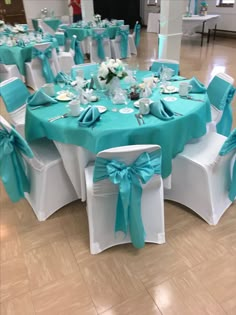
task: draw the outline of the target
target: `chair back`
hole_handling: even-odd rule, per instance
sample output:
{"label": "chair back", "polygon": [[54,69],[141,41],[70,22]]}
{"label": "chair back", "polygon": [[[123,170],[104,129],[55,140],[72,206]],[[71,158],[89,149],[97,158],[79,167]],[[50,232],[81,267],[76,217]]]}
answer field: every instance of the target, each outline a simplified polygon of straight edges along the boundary
{"label": "chair back", "polygon": [[236,196],[236,129],[234,129],[230,134],[226,140],[221,148],[220,153],[219,151],[219,156],[223,156],[231,153],[232,154],[233,154],[230,172],[231,179],[231,183],[229,189],[229,198],[232,202],[235,200]]}
{"label": "chair back", "polygon": [[104,47],[104,41],[109,41],[109,35],[107,29],[103,28],[95,28],[93,29],[92,40],[92,45],[97,47],[97,56],[98,56],[100,60],[105,60],[106,55]]}
{"label": "chair back", "polygon": [[78,36],[74,35],[73,34],[71,42],[71,46],[70,50],[72,53],[72,55],[74,59],[75,65],[84,63],[84,56],[81,49],[79,41],[78,42],[77,37]]}
{"label": "chair back", "polygon": [[130,146],[118,147],[100,152],[96,157],[93,178],[94,184],[94,190],[99,191],[99,182],[100,180],[103,187],[103,180],[107,178],[114,184],[119,187],[119,190],[116,209],[116,213],[115,232],[122,231],[127,234],[129,230],[133,245],[138,248],[143,248],[145,241],[145,233],[141,213],[142,184],[152,184],[148,182],[155,182],[158,188],[162,185],[161,172],[161,148],[157,145],[134,145]]}
{"label": "chair back", "polygon": [[6,107],[7,112],[10,113],[18,109],[23,106],[26,102],[27,98],[30,94],[27,88],[23,82],[18,78],[17,77],[13,77],[0,83],[0,93]]}
{"label": "chair back", "polygon": [[74,81],[76,78],[76,74],[77,70],[83,70],[84,74],[84,79],[90,79],[92,73],[96,75],[98,71],[98,64],[96,63],[86,63],[84,64],[76,65],[72,67],[71,72],[71,76]]}
{"label": "chair back", "polygon": [[117,31],[115,41],[120,43],[120,48],[121,58],[127,58],[128,56],[129,45],[128,41],[129,33],[129,25],[121,25]]}
{"label": "chair back", "polygon": [[174,75],[178,75],[179,71],[179,62],[175,60],[167,59],[160,59],[153,61],[153,62],[149,70],[157,73],[161,73],[160,72],[163,66],[171,69],[174,70]]}
{"label": "chair back", "polygon": [[137,20],[134,27],[134,38],[135,46],[138,47],[140,42],[140,36],[141,26]]}
{"label": "chair back", "polygon": [[235,88],[233,87],[234,79],[226,74],[220,73],[213,77],[209,84],[207,88],[207,92],[211,105],[218,110],[222,112],[221,118],[216,127],[218,133],[227,136],[230,134],[231,129],[233,120],[232,115],[232,110],[231,103],[233,99],[235,92]]}
{"label": "chair back", "polygon": [[27,177],[24,163],[22,159],[22,154],[30,158],[33,158],[33,153],[27,143],[14,128],[12,128],[8,122],[0,115],[0,176],[6,191],[12,201],[16,202],[22,198],[24,198],[24,192],[30,192],[30,184]]}

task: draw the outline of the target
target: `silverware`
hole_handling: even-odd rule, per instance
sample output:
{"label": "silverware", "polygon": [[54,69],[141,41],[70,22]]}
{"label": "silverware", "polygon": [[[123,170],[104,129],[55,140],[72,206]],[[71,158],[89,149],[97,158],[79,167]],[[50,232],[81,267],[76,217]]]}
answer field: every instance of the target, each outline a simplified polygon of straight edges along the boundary
{"label": "silverware", "polygon": [[181,96],[181,98],[185,99],[189,99],[190,100],[203,102],[205,101],[201,99],[197,99],[189,95],[185,96]]}
{"label": "silverware", "polygon": [[60,119],[65,118],[69,117],[68,116],[68,113],[65,113],[65,114],[53,117],[48,119],[49,122],[53,122]]}
{"label": "silverware", "polygon": [[139,125],[145,124],[145,122],[143,118],[142,114],[138,113],[139,114],[135,114],[135,116]]}
{"label": "silverware", "polygon": [[138,114],[135,114],[135,117],[139,125],[141,125],[141,122],[140,122]]}
{"label": "silverware", "polygon": [[178,112],[174,112],[173,111],[174,115],[179,116],[184,116],[184,115]]}

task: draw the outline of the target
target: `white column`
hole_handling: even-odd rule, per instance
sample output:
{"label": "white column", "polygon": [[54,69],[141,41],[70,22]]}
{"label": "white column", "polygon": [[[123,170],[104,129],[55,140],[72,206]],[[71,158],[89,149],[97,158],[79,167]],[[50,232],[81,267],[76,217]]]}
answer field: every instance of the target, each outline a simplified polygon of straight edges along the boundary
{"label": "white column", "polygon": [[89,21],[93,20],[94,12],[93,0],[81,0],[81,7],[82,13],[82,17],[84,21]]}
{"label": "white column", "polygon": [[185,12],[186,2],[185,0],[161,0],[160,30],[158,49],[158,58],[180,60],[180,55],[182,32],[182,16]]}

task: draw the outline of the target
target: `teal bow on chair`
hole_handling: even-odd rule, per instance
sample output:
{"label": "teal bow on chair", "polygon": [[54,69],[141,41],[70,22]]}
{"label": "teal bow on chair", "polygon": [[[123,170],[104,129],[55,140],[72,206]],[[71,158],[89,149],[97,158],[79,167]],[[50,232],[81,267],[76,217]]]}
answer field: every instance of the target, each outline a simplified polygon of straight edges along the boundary
{"label": "teal bow on chair", "polygon": [[[229,136],[223,145],[219,153],[219,155],[223,156],[234,150],[236,154],[236,129],[234,129]],[[236,160],[235,160],[233,168],[232,177],[230,186],[229,191],[229,198],[232,202],[235,200],[236,196]]]}
{"label": "teal bow on chair", "polygon": [[97,52],[98,56],[101,60],[105,60],[105,53],[103,45],[103,40],[104,38],[108,38],[109,37],[107,31],[102,32],[104,33],[98,34],[100,33],[95,33],[95,32],[93,33],[92,38],[97,41]]}
{"label": "teal bow on chair", "polygon": [[119,186],[119,191],[116,210],[115,232],[121,231],[127,234],[128,230],[129,230],[132,243],[136,248],[140,248],[144,247],[145,241],[145,233],[141,215],[141,209],[142,187],[140,181],[144,184],[148,182],[152,178],[154,174],[161,174],[161,154],[160,149],[151,153],[143,152],[132,165],[127,165],[122,162],[115,160],[109,160],[98,157],[95,162],[94,176],[93,180],[96,182],[101,180],[107,178],[114,184]]}
{"label": "teal bow on chair", "polygon": [[3,129],[0,129],[0,176],[2,180],[4,186],[10,198],[13,202],[17,202],[22,198],[24,198],[24,192],[30,192],[30,184],[27,177],[25,173],[25,169],[21,154],[22,153],[31,159],[33,157],[33,153],[28,145],[22,137],[13,129],[9,132],[0,122],[0,124]]}
{"label": "teal bow on chair", "polygon": [[34,47],[33,46],[32,53],[32,58],[39,58],[42,62],[42,73],[47,83],[53,83],[54,81],[54,77],[50,64],[49,59],[51,58],[52,54],[52,48],[50,47],[49,46],[46,50],[42,51],[39,50]]}
{"label": "teal bow on chair", "polygon": [[128,39],[129,31],[127,28],[126,30],[118,29],[116,35],[117,36],[121,36],[120,46],[121,52],[121,58],[127,58],[128,50]]}
{"label": "teal bow on chair", "polygon": [[71,43],[71,47],[74,51],[75,52],[74,56],[74,60],[75,64],[79,64],[84,63],[84,57],[82,52],[78,41],[76,37],[75,39],[73,36]]}
{"label": "teal bow on chair", "polygon": [[140,42],[140,34],[141,26],[138,22],[137,24],[136,22],[134,30],[135,34],[135,39],[134,39],[136,47],[138,47]]}

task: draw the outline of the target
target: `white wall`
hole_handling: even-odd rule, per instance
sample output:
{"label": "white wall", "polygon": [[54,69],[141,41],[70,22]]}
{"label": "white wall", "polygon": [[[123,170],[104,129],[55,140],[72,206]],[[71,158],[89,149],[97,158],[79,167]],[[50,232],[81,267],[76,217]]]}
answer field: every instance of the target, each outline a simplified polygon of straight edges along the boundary
{"label": "white wall", "polygon": [[236,2],[233,8],[232,7],[230,8],[216,7],[216,0],[209,0],[207,1],[208,5],[208,14],[217,14],[221,16],[221,17],[218,23],[217,24],[217,28],[220,29],[228,30],[232,31],[236,31]]}

